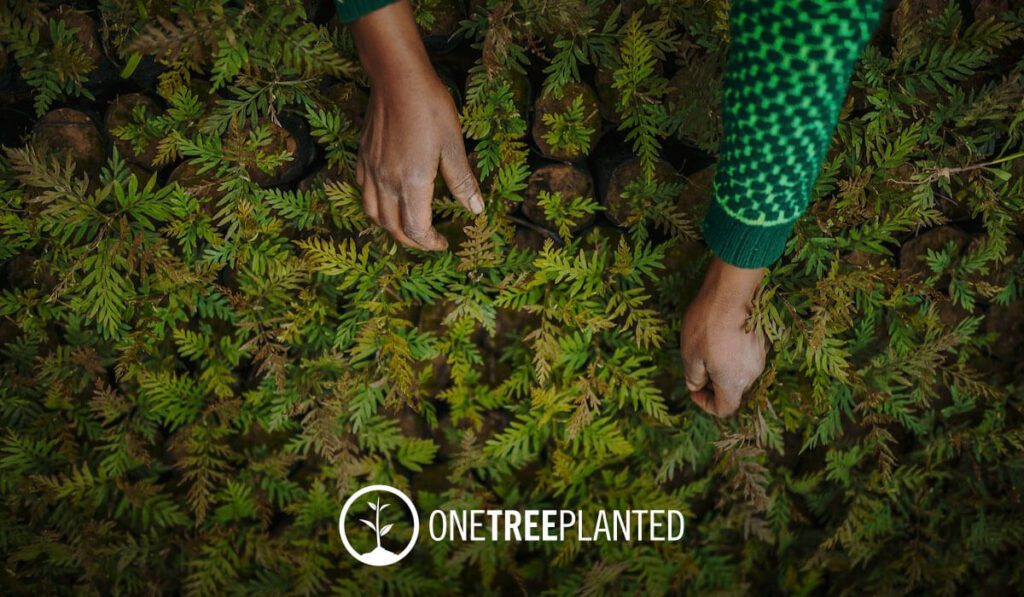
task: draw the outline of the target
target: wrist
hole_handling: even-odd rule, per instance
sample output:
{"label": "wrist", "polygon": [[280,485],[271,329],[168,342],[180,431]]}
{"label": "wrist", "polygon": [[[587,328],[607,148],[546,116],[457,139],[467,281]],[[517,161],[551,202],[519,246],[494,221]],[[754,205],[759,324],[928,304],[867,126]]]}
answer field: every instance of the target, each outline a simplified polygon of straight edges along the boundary
{"label": "wrist", "polygon": [[401,0],[372,12],[349,24],[360,59],[373,87],[389,87],[399,91],[432,83],[436,77],[416,27],[411,8],[407,0]]}
{"label": "wrist", "polygon": [[717,256],[713,256],[706,273],[700,293],[709,295],[716,303],[733,308],[749,309],[754,296],[760,285],[766,272],[766,268],[742,268],[729,264]]}

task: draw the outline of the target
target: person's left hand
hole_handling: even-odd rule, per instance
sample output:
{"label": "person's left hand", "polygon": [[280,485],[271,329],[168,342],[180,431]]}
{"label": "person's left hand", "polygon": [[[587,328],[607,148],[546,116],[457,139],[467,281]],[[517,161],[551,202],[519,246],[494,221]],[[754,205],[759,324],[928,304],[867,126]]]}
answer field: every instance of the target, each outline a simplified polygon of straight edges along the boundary
{"label": "person's left hand", "polygon": [[749,389],[764,369],[767,352],[767,340],[758,330],[746,332],[746,322],[750,314],[752,300],[765,271],[737,268],[714,256],[708,269],[702,287],[686,311],[681,329],[681,348],[686,384],[695,403],[706,412],[719,417],[731,416],[740,407],[743,393]]}

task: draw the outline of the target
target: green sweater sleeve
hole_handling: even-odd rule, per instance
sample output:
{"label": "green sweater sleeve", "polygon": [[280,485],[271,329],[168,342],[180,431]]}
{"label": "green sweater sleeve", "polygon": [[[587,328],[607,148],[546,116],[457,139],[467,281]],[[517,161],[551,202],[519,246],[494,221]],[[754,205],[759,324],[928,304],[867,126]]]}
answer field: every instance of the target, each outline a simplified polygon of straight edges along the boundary
{"label": "green sweater sleeve", "polygon": [[855,64],[876,26],[883,0],[733,0],[730,16],[731,42],[723,85],[723,136],[714,184],[714,197],[703,225],[705,239],[712,250],[727,263],[750,269],[769,265],[781,256],[796,219],[803,213],[826,154]]}
{"label": "green sweater sleeve", "polygon": [[347,23],[355,20],[371,12],[396,1],[397,0],[335,0],[337,12],[341,21]]}

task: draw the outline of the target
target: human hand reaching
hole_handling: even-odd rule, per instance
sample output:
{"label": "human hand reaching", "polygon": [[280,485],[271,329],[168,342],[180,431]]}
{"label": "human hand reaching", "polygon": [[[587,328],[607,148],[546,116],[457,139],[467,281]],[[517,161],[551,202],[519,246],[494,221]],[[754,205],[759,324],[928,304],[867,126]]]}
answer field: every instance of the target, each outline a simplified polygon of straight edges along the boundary
{"label": "human hand reaching", "polygon": [[681,331],[681,350],[687,387],[695,403],[708,413],[720,417],[730,416],[739,408],[743,393],[751,387],[764,368],[767,351],[767,339],[758,331],[745,332],[746,321],[749,316],[753,297],[764,275],[765,269],[743,269],[730,265],[715,256],[709,266],[701,288],[684,315]]}
{"label": "human hand reaching", "polygon": [[364,209],[370,219],[387,230],[399,242],[408,247],[424,250],[444,250],[448,243],[432,225],[431,205],[436,174],[439,168],[454,198],[475,214],[483,210],[482,195],[466,156],[457,110],[450,94],[433,70],[419,37],[408,2],[403,0],[375,11],[355,21],[351,28],[363,65],[371,80],[371,93],[356,165],[356,180],[362,188]]}

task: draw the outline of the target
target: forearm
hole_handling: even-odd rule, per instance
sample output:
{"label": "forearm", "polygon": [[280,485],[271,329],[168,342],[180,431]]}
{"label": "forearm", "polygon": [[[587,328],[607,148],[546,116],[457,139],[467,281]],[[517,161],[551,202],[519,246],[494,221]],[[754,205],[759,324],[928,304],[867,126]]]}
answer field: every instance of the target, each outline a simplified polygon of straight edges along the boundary
{"label": "forearm", "polygon": [[375,10],[353,21],[349,26],[354,39],[361,62],[371,81],[371,85],[394,84],[417,81],[426,76],[434,76],[434,72],[416,27],[409,0],[399,0]]}
{"label": "forearm", "polygon": [[730,17],[732,37],[723,89],[723,137],[715,183],[714,199],[704,223],[704,235],[710,247],[722,260],[744,269],[768,266],[779,258],[796,219],[803,213],[826,153],[855,63],[876,26],[882,0],[823,0],[815,3],[796,0],[734,0]]}
{"label": "forearm", "polygon": [[395,2],[395,0],[335,0],[335,6],[340,20],[344,23],[350,23],[383,7]]}
{"label": "forearm", "polygon": [[750,309],[752,299],[760,285],[766,271],[764,267],[754,268],[740,268],[726,262],[716,256],[711,261],[706,272],[700,292],[718,308],[743,314],[744,319]]}
{"label": "forearm", "polygon": [[409,1],[401,0],[376,9],[351,21],[350,27],[361,62],[370,79],[371,90],[355,168],[355,178],[360,187],[364,210],[371,221],[387,230],[395,241],[411,249],[430,251],[446,249],[447,241],[432,225],[432,204],[437,174],[441,173],[453,198],[473,213],[480,214],[484,208],[481,194],[466,155],[457,108],[448,90],[436,75],[420,38]]}

